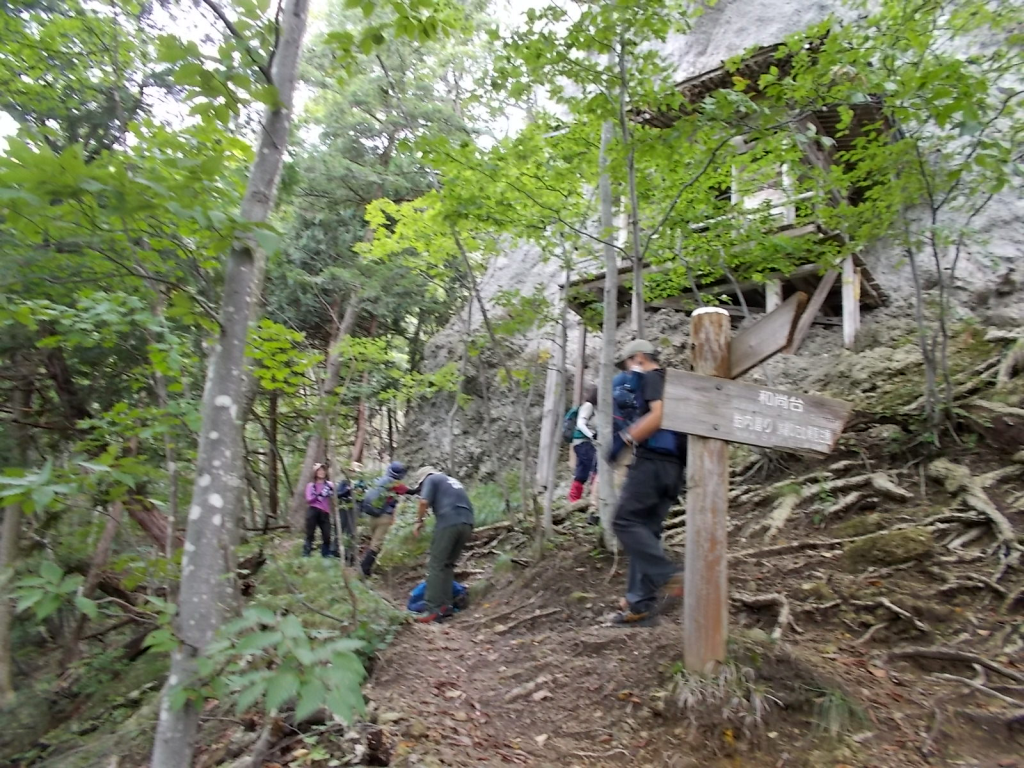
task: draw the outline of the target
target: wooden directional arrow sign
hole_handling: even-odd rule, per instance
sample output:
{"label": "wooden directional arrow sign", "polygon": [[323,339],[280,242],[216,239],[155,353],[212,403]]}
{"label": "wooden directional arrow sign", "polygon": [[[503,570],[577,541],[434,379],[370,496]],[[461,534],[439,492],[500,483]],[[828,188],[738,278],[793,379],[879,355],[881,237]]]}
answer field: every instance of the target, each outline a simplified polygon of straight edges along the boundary
{"label": "wooden directional arrow sign", "polygon": [[808,295],[802,292],[797,292],[777,308],[738,333],[732,340],[730,346],[730,378],[737,378],[760,363],[785,348],[791,341],[796,325],[808,302]]}
{"label": "wooden directional arrow sign", "polygon": [[666,371],[666,380],[662,426],[667,429],[704,437],[780,450],[826,454],[832,452],[853,407],[846,402],[818,396],[787,392],[746,383],[670,369]]}

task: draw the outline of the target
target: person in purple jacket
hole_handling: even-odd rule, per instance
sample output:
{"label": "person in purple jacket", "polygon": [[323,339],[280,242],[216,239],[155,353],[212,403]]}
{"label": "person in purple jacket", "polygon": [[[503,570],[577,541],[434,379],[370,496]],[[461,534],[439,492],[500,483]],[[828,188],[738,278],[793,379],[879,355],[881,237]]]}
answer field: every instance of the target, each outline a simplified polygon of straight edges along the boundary
{"label": "person in purple jacket", "polygon": [[317,528],[320,529],[322,540],[321,553],[324,558],[329,557],[331,552],[331,505],[334,493],[333,485],[328,479],[327,467],[322,464],[315,464],[313,482],[307,484],[305,494],[308,505],[306,520],[306,533],[302,556],[308,557],[311,553]]}

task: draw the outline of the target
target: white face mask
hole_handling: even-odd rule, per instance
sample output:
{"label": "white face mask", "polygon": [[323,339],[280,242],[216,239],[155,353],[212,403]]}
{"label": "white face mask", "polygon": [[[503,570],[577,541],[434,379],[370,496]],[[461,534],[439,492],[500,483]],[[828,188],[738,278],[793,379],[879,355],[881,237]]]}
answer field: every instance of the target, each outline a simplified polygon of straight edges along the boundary
{"label": "white face mask", "polygon": [[644,371],[643,367],[639,365],[633,365],[629,368],[632,372],[643,373]]}

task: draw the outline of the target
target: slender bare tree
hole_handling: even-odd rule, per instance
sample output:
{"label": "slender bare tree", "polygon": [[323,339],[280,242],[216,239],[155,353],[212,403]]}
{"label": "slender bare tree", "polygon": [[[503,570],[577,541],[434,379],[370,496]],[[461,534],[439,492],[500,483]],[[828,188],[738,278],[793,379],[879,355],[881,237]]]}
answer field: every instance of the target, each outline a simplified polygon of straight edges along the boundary
{"label": "slender bare tree", "polygon": [[[201,703],[193,699],[177,709],[171,705],[174,688],[192,684],[197,672],[197,658],[211,642],[235,603],[235,589],[230,578],[236,513],[242,506],[245,483],[242,441],[247,333],[261,296],[266,256],[253,237],[241,237],[233,244],[226,262],[220,317],[220,334],[210,356],[202,403],[202,424],[184,547],[177,627],[178,646],[172,653],[170,672],[161,700],[151,768],[186,768],[191,765]],[[278,102],[266,112],[255,157],[240,211],[242,220],[257,223],[265,222],[275,202],[289,134],[300,58],[309,11],[309,0],[286,0],[281,10],[279,34],[269,78],[277,91]]]}

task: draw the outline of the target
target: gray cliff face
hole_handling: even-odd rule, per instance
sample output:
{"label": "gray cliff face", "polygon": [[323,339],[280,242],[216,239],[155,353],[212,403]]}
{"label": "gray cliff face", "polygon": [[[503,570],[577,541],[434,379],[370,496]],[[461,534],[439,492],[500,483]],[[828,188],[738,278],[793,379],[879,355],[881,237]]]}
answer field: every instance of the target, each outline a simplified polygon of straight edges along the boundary
{"label": "gray cliff face", "polygon": [[[779,356],[745,376],[748,380],[810,392],[827,385],[837,370],[855,378],[864,371],[881,371],[896,357],[901,366],[920,359],[915,347],[896,343],[913,332],[914,285],[907,256],[889,243],[879,241],[860,255],[890,300],[887,306],[864,314],[858,342],[859,356],[843,350],[840,330],[814,325],[797,356]],[[972,224],[977,234],[960,256],[951,293],[955,321],[972,318],[984,325],[1019,329],[1024,323],[1024,201],[1018,193],[1005,192],[995,197]],[[721,0],[696,21],[690,34],[670,38],[665,49],[680,80],[706,72],[752,47],[770,45],[832,14],[844,13],[840,3],[827,0]],[[472,363],[467,388],[471,403],[460,414],[455,443],[455,470],[491,479],[519,466],[518,410],[496,381],[497,360],[484,353],[485,375],[481,376],[479,362]],[[481,291],[495,318],[501,310],[493,304],[498,292],[515,289],[525,294],[539,289],[555,305],[564,276],[556,258],[547,259],[534,245],[512,245],[506,254],[495,259],[481,282]],[[409,414],[403,444],[408,457],[442,461],[448,457],[448,414],[453,399],[447,395],[419,405]],[[663,362],[671,367],[688,367],[689,320],[682,313],[666,310],[647,313],[647,336],[663,350]],[[528,415],[532,444],[534,452],[542,408],[544,371],[537,362],[538,352],[551,349],[552,327],[534,329],[516,342],[519,359],[534,367],[536,378]],[[434,370],[448,361],[460,359],[465,322],[464,312],[427,345],[427,367]],[[938,272],[930,254],[921,254],[918,261],[927,300],[931,302]],[[593,381],[597,373],[600,334],[590,333],[587,340],[587,379]],[[578,342],[578,318],[570,313],[567,361],[574,361]],[[480,310],[474,306],[473,332],[482,333]],[[628,328],[619,328],[619,341],[630,338]],[[580,275],[601,270],[579,269]],[[948,274],[948,257],[941,268]]]}

